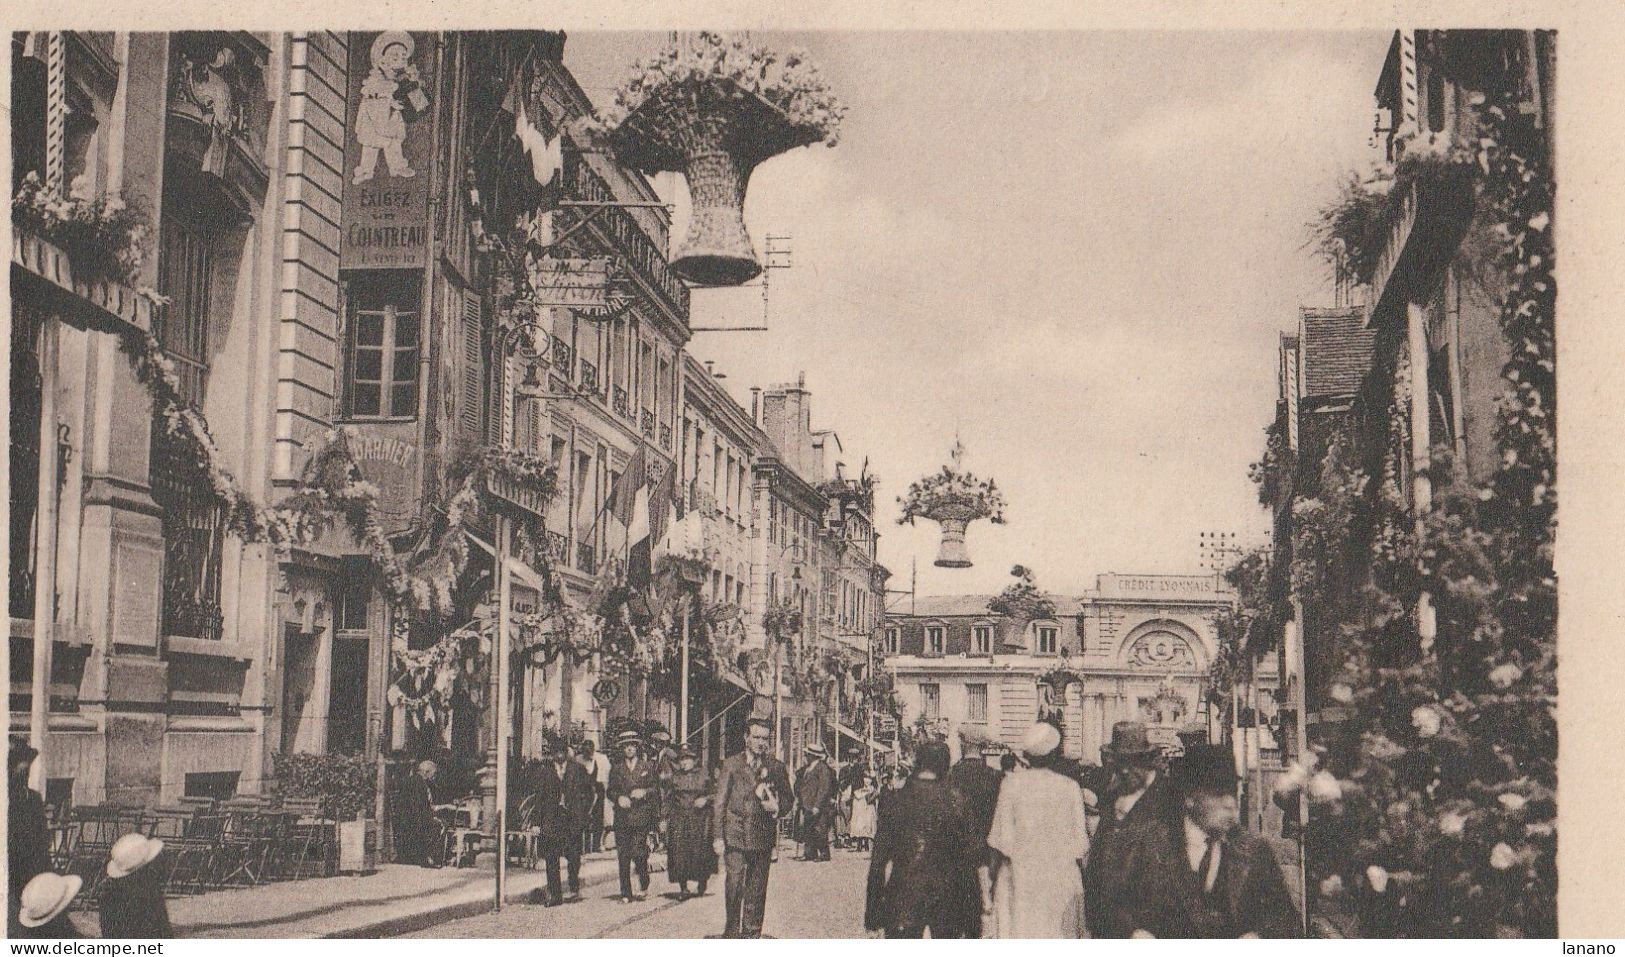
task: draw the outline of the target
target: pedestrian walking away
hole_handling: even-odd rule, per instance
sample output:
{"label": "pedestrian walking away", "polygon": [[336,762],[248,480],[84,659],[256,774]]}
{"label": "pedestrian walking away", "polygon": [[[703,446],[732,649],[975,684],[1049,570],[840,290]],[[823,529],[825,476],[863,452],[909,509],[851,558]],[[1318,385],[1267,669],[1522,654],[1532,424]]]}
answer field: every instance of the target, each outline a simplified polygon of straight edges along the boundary
{"label": "pedestrian walking away", "polygon": [[712,783],[705,771],[698,766],[697,754],[685,745],[678,752],[677,763],[669,781],[664,805],[668,813],[666,843],[668,880],[677,885],[680,899],[690,898],[689,882],[696,884],[695,893],[702,896],[706,893],[709,879],[716,872],[717,862],[713,847]]}
{"label": "pedestrian walking away", "polygon": [[[620,899],[625,902],[643,899],[649,887],[650,832],[658,826],[660,779],[655,762],[644,755],[641,737],[636,731],[625,731],[616,739],[622,758],[612,766],[606,793],[615,810],[614,825],[620,881]],[[632,878],[635,871],[638,885],[633,891]]]}
{"label": "pedestrian walking away", "polygon": [[1150,742],[1148,727],[1139,721],[1118,721],[1113,727],[1110,741],[1101,748],[1105,786],[1097,806],[1101,816],[1092,843],[1089,863],[1084,873],[1089,932],[1095,938],[1125,938],[1134,930],[1126,916],[1127,903],[1118,899],[1123,890],[1122,871],[1124,856],[1138,842],[1146,839],[1145,828],[1161,826],[1176,810],[1170,785],[1163,769],[1162,751]]}
{"label": "pedestrian walking away", "polygon": [[1238,777],[1229,748],[1202,744],[1189,752],[1172,767],[1172,788],[1179,802],[1177,812],[1146,828],[1122,857],[1122,893],[1116,898],[1135,937],[1178,938],[1296,937],[1302,929],[1282,872],[1267,842],[1239,826]]}
{"label": "pedestrian walking away", "polygon": [[927,741],[916,752],[916,769],[906,786],[882,800],[868,876],[864,927],[890,938],[920,938],[928,931],[933,939],[981,937],[982,896],[978,872],[982,865],[984,846],[969,807],[946,781],[950,756],[946,744]]}
{"label": "pedestrian walking away", "polygon": [[983,866],[991,863],[987,856],[986,838],[992,823],[1003,775],[988,764],[988,758],[1000,752],[999,745],[984,734],[968,726],[960,729],[961,758],[950,770],[947,777],[948,784],[964,802],[970,815],[977,839],[983,850]]}
{"label": "pedestrian walking away", "polygon": [[984,913],[993,912],[998,938],[1077,938],[1083,936],[1084,901],[1081,868],[1089,849],[1082,792],[1075,781],[1053,770],[1060,757],[1061,733],[1049,723],[1033,724],[1022,740],[1022,749],[1031,767],[1014,772],[1003,780],[988,840],[989,847],[997,853],[992,884],[993,900],[984,904]]}
{"label": "pedestrian walking away", "polygon": [[153,863],[163,851],[165,842],[137,833],[123,835],[112,847],[105,870],[106,878],[99,889],[101,937],[111,939],[167,939],[175,936],[166,905],[161,874]]}
{"label": "pedestrian walking away", "polygon": [[[547,906],[556,906],[565,900],[580,900],[580,869],[581,851],[595,802],[595,787],[587,771],[570,757],[568,746],[563,740],[553,739],[543,743],[545,761],[538,777],[536,796],[539,829],[538,848],[546,869],[547,881]],[[560,870],[561,858],[568,870],[569,898],[564,897]]]}
{"label": "pedestrian walking away", "polygon": [[830,861],[830,832],[834,823],[836,791],[836,776],[826,759],[827,755],[821,744],[813,743],[804,749],[811,762],[801,769],[796,781],[795,792],[801,820],[801,841],[804,847],[803,859],[809,861]]}
{"label": "pedestrian walking away", "polygon": [[714,804],[714,850],[725,862],[725,938],[760,938],[764,917],[769,871],[777,841],[779,819],[789,813],[792,796],[788,774],[783,763],[767,754],[772,733],[770,722],[755,718],[748,723],[746,751],[725,760],[719,777]]}

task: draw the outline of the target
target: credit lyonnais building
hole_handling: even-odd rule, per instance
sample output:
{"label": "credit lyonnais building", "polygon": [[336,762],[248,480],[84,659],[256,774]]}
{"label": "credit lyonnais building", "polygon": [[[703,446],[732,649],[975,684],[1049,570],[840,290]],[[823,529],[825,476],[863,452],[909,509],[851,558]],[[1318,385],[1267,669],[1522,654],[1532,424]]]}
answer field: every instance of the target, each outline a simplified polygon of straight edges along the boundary
{"label": "credit lyonnais building", "polygon": [[1199,723],[1206,731],[1210,717],[1205,699],[1209,669],[1217,649],[1214,618],[1232,605],[1233,597],[1217,576],[1103,574],[1098,576],[1096,588],[1079,597],[1052,595],[1054,615],[1026,622],[990,613],[988,595],[919,597],[909,612],[888,614],[882,643],[903,709],[902,724],[947,736],[956,748],[959,729],[968,726],[1014,749],[1027,728],[1038,718],[1059,719],[1067,755],[1094,764],[1114,722],[1131,719],[1147,722],[1156,741],[1172,745],[1179,730]]}

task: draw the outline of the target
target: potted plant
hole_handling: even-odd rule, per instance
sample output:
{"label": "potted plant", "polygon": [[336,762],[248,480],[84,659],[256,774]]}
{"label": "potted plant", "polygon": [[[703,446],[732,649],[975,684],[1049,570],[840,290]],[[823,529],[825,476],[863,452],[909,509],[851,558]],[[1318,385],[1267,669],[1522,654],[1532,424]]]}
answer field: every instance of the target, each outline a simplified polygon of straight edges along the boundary
{"label": "potted plant", "polygon": [[601,135],[620,161],[645,173],[673,171],[686,175],[692,207],[687,239],[670,264],[677,275],[695,284],[730,286],[745,283],[762,272],[743,221],[743,202],[751,174],[758,164],[785,151],[820,142],[834,146],[843,110],[816,69],[800,51],[781,55],[711,32],[680,34],[655,58],[640,63],[618,89],[612,105],[586,126],[589,135]]}
{"label": "potted plant", "polygon": [[965,530],[971,521],[987,519],[995,524],[1004,524],[1004,501],[993,480],[983,480],[962,469],[963,446],[957,442],[950,454],[951,462],[936,473],[911,484],[906,495],[897,499],[903,510],[898,522],[912,524],[916,517],[938,522],[942,536],[935,566],[957,568],[971,567],[972,563],[965,545]]}

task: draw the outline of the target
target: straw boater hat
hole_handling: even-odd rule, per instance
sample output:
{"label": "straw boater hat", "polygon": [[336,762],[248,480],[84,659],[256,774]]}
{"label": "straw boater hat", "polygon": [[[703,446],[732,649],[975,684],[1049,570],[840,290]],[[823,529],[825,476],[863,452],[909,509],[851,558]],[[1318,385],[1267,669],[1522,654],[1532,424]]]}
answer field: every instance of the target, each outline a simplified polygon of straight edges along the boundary
{"label": "straw boater hat", "polygon": [[643,745],[642,736],[636,730],[627,730],[620,733],[616,738],[615,744],[619,747],[629,744]]}
{"label": "straw boater hat", "polygon": [[110,849],[110,858],[106,868],[107,877],[115,879],[126,877],[156,859],[165,846],[161,839],[150,838],[138,833],[129,833],[118,839]]}
{"label": "straw boater hat", "polygon": [[64,912],[82,887],[82,878],[76,875],[63,875],[48,871],[37,875],[28,882],[20,895],[18,920],[22,926],[30,928],[40,927]]}
{"label": "straw boater hat", "polygon": [[1060,733],[1054,726],[1044,722],[1040,722],[1031,726],[1022,738],[1021,750],[1031,758],[1043,757],[1055,751],[1061,744]]}
{"label": "straw boater hat", "polygon": [[409,33],[402,31],[383,31],[373,42],[371,49],[371,58],[374,62],[378,61],[389,46],[399,44],[405,47],[407,56],[409,60],[415,50],[415,42]]}
{"label": "straw boater hat", "polygon": [[827,753],[820,743],[812,743],[805,747],[806,754],[820,758],[825,757]]}

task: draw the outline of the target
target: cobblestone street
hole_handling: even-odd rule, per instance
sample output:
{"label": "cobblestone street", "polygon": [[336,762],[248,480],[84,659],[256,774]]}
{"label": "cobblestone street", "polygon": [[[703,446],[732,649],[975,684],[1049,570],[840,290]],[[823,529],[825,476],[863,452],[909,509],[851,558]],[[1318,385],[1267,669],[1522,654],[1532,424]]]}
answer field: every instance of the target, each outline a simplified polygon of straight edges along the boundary
{"label": "cobblestone street", "polygon": [[[721,874],[711,882],[705,897],[678,903],[662,874],[654,874],[647,901],[624,905],[613,898],[618,889],[614,881],[587,887],[584,901],[551,909],[529,904],[509,905],[503,911],[445,923],[408,936],[430,938],[701,938],[719,933],[724,925],[724,901]],[[835,850],[832,863],[795,862],[788,847],[771,871],[764,933],[775,938],[852,938],[865,936],[862,925],[867,854]]]}

